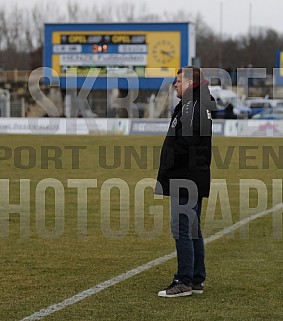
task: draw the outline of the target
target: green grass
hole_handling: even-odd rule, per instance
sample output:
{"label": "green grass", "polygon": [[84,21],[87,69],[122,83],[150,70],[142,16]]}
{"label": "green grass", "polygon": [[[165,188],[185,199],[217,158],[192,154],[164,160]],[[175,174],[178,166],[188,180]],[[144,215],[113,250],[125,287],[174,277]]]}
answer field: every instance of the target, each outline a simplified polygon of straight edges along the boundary
{"label": "green grass", "polygon": [[[145,205],[145,231],[151,231],[154,226],[153,216],[149,212],[149,206],[163,206],[160,228],[151,239],[139,234],[135,226],[134,195],[137,183],[144,178],[156,178],[155,153],[163,142],[163,137],[111,137],[89,136],[85,137],[43,136],[0,136],[0,145],[9,147],[12,152],[11,158],[5,160],[1,151],[0,179],[10,179],[10,203],[19,204],[19,179],[30,179],[30,231],[28,239],[22,240],[20,234],[20,214],[9,214],[9,238],[0,239],[1,263],[0,321],[18,320],[52,304],[57,303],[84,290],[154,259],[174,251],[174,245],[169,230],[169,215],[168,200],[154,200],[150,190],[146,190]],[[206,245],[206,260],[208,276],[204,295],[172,300],[158,298],[156,293],[170,282],[176,267],[176,260],[171,260],[99,293],[94,296],[45,318],[46,320],[75,321],[96,320],[140,320],[157,321],[167,319],[211,321],[229,320],[281,320],[283,311],[282,304],[282,285],[283,248],[282,238],[276,239],[273,234],[273,217],[271,214],[250,223],[247,238],[238,232]],[[220,168],[219,157],[212,164],[212,179],[226,179],[228,200],[222,194],[218,196],[215,210],[207,211],[207,199],[204,203],[202,218],[206,237],[222,228],[219,224],[211,229],[211,220],[222,219],[229,216],[233,223],[252,213],[241,207],[239,179],[257,179],[266,186],[266,192],[260,195],[260,203],[267,200],[268,208],[272,207],[272,179],[282,179],[283,170],[271,158],[268,170],[262,167],[262,146],[273,146],[275,152],[281,144],[282,139],[270,138],[215,138],[213,144],[218,147],[223,161],[228,146],[235,146],[230,165],[226,169]],[[36,211],[36,203],[43,204],[37,187],[47,178],[55,179],[64,186],[64,228],[59,237],[52,239],[38,230],[39,215]],[[106,180],[114,178],[121,179],[129,185],[129,217],[120,224],[119,192],[115,188],[111,193],[111,235],[105,228],[105,214],[100,207],[106,203],[105,190],[101,194],[101,187],[106,188]],[[87,230],[78,231],[77,189],[68,187],[68,179],[97,179],[97,188],[89,188],[87,198]],[[54,163],[50,161],[48,170],[42,168],[41,146],[54,146],[62,148],[62,169],[55,168]],[[139,153],[141,145],[147,147],[147,162],[143,161],[139,167],[134,160],[129,167],[124,152],[126,146],[134,147]],[[54,190],[46,189],[46,228],[50,233],[54,228]],[[121,146],[121,162],[117,168],[102,168],[103,155],[99,153],[99,146],[107,146],[107,165],[114,164],[112,146]],[[259,146],[254,150],[249,150],[247,154],[255,157],[246,161],[246,167],[257,166],[257,169],[240,168],[239,163],[243,161],[239,156],[240,146]],[[36,161],[30,169],[17,168],[30,162],[29,155],[24,150],[19,160],[19,146],[29,146],[36,151]],[[87,146],[80,152],[79,169],[73,169],[71,152],[63,146]],[[256,208],[258,204],[257,190],[251,189],[248,198],[250,207]],[[117,235],[119,229],[123,230],[125,235]],[[5,191],[2,186],[1,204]],[[283,195],[279,189],[278,197]],[[3,216],[3,204],[0,210]]]}

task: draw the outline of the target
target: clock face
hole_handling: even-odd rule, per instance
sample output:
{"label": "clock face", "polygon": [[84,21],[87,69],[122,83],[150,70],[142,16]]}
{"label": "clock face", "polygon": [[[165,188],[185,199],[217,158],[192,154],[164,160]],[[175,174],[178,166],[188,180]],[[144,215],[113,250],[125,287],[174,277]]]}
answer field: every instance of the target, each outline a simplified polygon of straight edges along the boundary
{"label": "clock face", "polygon": [[165,67],[166,67],[166,63],[167,64],[174,58],[175,54],[175,47],[173,43],[168,40],[160,40],[154,44],[153,49],[152,51],[154,60],[158,63]]}

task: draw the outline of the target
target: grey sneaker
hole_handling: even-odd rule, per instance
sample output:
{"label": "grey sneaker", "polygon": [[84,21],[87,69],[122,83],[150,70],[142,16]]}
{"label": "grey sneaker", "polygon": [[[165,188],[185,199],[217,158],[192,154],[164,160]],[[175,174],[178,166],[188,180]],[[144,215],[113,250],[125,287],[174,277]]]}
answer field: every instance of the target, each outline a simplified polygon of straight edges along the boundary
{"label": "grey sneaker", "polygon": [[203,284],[204,283],[200,283],[198,284],[193,284],[192,287],[192,293],[198,294],[202,294],[204,289]]}
{"label": "grey sneaker", "polygon": [[169,297],[167,298],[174,297],[188,296],[192,295],[192,289],[191,287],[184,284],[177,280],[173,280],[173,282],[164,290],[159,292],[158,295],[158,296],[163,297]]}

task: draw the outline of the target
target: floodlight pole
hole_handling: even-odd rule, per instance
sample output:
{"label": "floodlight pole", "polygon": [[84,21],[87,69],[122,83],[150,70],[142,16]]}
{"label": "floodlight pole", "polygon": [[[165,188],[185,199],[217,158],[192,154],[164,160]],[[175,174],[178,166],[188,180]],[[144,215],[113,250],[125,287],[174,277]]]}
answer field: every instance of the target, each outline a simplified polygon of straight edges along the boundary
{"label": "floodlight pole", "polygon": [[251,40],[252,38],[252,4],[250,1],[249,6],[249,20],[248,33],[249,49],[249,64],[251,64],[252,56]]}
{"label": "floodlight pole", "polygon": [[220,11],[219,32],[219,67],[222,68],[222,53],[223,31],[223,3],[221,0],[220,5]]}

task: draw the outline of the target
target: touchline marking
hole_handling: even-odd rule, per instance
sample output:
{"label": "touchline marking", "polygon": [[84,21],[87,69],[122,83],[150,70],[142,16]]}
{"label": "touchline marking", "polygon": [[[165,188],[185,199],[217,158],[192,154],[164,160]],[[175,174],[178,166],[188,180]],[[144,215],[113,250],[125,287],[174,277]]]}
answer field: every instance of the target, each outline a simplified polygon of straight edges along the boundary
{"label": "touchline marking", "polygon": [[[113,278],[103,282],[93,287],[79,293],[59,303],[52,305],[33,314],[19,321],[34,321],[39,320],[63,309],[69,306],[81,301],[102,291],[116,284],[128,279],[145,271],[151,268],[161,264],[175,257],[177,252],[172,252],[172,253],[156,259],[134,269],[128,271],[124,273]],[[236,223],[231,226],[224,229],[211,236],[204,239],[204,243],[207,244],[213,242],[245,225],[252,221],[269,214],[278,210],[283,209],[283,203],[281,203],[268,210],[255,214],[240,221]]]}

